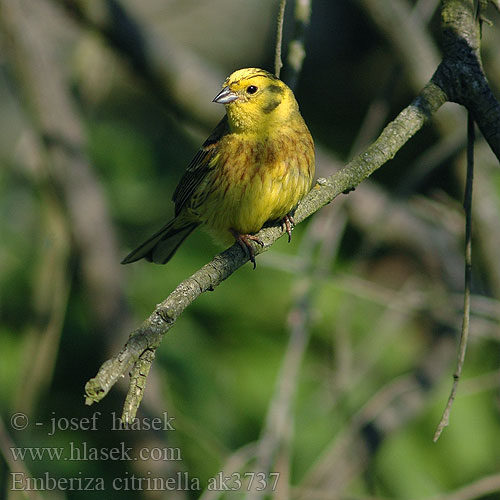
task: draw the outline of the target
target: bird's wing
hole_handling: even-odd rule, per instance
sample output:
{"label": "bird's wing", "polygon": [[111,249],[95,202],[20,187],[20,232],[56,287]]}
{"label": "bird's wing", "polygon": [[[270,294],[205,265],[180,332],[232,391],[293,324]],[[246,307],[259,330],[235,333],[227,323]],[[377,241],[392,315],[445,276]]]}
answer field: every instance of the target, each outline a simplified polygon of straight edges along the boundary
{"label": "bird's wing", "polygon": [[217,152],[221,138],[229,132],[227,114],[219,123],[211,134],[203,144],[188,166],[175,191],[172,198],[175,204],[175,215],[178,215],[192,196],[196,189],[206,176],[209,171],[215,166],[210,163],[212,159]]}

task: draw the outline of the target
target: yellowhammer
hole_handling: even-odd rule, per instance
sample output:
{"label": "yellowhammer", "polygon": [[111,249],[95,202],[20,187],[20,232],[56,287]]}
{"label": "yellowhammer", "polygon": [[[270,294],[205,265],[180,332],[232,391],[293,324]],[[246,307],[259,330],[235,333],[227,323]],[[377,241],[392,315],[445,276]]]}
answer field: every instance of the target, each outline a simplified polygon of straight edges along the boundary
{"label": "yellowhammer", "polygon": [[126,264],[142,259],[163,264],[167,263],[184,240],[198,225],[203,224],[218,239],[227,244],[235,239],[248,254],[255,267],[255,256],[251,241],[264,245],[253,233],[258,232],[267,221],[281,221],[290,238],[293,225],[292,211],[310,189],[314,173],[314,144],[291,89],[271,73],[256,67],[236,71],[227,78],[213,102],[225,104],[227,114],[220,122],[190,163],[174,193],[175,217],[155,234],[126,257],[121,263]]}

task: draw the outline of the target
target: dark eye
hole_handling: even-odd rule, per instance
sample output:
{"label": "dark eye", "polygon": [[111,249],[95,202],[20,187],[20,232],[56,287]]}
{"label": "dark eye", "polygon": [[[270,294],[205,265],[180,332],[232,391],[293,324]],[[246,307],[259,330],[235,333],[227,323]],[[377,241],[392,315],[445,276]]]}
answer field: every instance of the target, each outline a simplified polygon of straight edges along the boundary
{"label": "dark eye", "polygon": [[251,95],[256,93],[258,89],[256,86],[252,85],[251,85],[247,87],[246,92]]}

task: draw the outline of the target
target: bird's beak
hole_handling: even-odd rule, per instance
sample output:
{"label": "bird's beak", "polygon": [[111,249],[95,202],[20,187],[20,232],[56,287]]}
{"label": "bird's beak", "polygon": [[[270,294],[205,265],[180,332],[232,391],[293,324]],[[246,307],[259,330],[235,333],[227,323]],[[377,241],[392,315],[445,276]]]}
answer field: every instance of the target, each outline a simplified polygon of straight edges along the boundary
{"label": "bird's beak", "polygon": [[224,104],[227,104],[232,102],[238,99],[238,95],[235,93],[231,91],[229,87],[224,87],[217,95],[213,100],[213,102]]}

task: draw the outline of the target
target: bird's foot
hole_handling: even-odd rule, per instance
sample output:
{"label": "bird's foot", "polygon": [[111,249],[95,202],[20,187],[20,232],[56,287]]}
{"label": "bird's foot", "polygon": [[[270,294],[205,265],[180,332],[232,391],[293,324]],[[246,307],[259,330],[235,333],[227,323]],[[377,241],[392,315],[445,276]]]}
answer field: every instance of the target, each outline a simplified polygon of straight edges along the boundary
{"label": "bird's foot", "polygon": [[247,234],[241,234],[236,231],[232,229],[230,230],[236,241],[238,243],[245,253],[248,253],[250,261],[253,263],[253,268],[256,269],[255,252],[253,246],[251,242],[255,242],[263,247],[264,243],[257,237],[253,235]]}
{"label": "bird's foot", "polygon": [[295,225],[295,222],[293,217],[291,214],[287,214],[281,221],[281,229],[287,233],[288,235],[288,242],[290,243],[291,241],[292,231]]}

